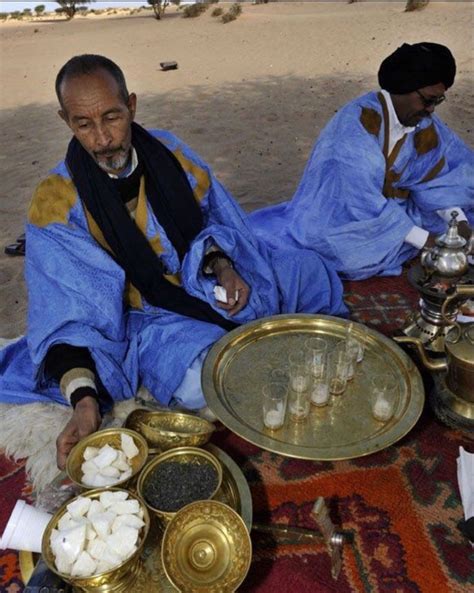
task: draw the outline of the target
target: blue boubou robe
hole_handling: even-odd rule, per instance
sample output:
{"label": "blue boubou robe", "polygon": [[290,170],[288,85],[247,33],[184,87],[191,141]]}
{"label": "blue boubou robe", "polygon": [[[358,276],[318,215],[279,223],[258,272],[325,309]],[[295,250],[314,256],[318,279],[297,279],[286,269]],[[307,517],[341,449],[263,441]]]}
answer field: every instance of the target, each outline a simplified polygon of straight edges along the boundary
{"label": "blue boubou robe", "polygon": [[[163,404],[167,406],[193,360],[225,333],[221,327],[150,306],[133,285],[127,283],[123,270],[106,251],[105,239],[80,199],[64,164],[60,163],[39,186],[29,208],[27,229],[26,274],[29,294],[28,335],[0,352],[0,402],[23,403],[52,400],[65,403],[58,386],[43,376],[44,358],[49,348],[58,342],[87,347],[92,355],[101,381],[114,400],[132,398],[141,383]],[[311,251],[271,250],[255,236],[244,213],[202,160],[169,132],[153,131],[154,135],[172,151],[186,172],[196,200],[201,204],[204,221],[203,229],[193,242],[182,264],[147,202],[142,180],[135,220],[165,264],[171,282],[181,283],[189,294],[207,301],[223,315],[228,315],[216,307],[213,292],[216,279],[204,277],[201,270],[202,259],[211,243],[215,243],[232,258],[237,271],[251,288],[249,303],[233,319],[240,324],[271,314],[300,312],[344,315],[347,311],[342,300],[342,285],[335,271]]]}
{"label": "blue boubou robe", "polygon": [[347,104],[332,119],[319,136],[296,192],[291,201],[257,211],[251,214],[252,225],[258,234],[273,246],[286,245],[313,250],[326,258],[340,274],[349,279],[361,279],[376,275],[397,275],[401,273],[401,264],[417,254],[417,249],[403,241],[414,224],[434,233],[442,233],[447,225],[435,211],[457,206],[465,211],[471,226],[474,222],[474,153],[436,115],[422,120],[415,131],[401,138],[388,156],[388,113],[382,93],[371,92]]}

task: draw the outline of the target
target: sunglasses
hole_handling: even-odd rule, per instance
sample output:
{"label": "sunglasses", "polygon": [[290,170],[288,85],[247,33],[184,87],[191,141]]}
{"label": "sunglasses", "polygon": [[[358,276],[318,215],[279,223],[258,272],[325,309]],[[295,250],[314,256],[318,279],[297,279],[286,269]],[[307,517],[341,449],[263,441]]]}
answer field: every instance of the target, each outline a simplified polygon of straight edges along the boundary
{"label": "sunglasses", "polygon": [[445,95],[441,95],[437,97],[429,98],[426,97],[417,90],[414,92],[416,92],[422,101],[424,106],[425,107],[430,107],[437,106],[446,100],[446,99]]}

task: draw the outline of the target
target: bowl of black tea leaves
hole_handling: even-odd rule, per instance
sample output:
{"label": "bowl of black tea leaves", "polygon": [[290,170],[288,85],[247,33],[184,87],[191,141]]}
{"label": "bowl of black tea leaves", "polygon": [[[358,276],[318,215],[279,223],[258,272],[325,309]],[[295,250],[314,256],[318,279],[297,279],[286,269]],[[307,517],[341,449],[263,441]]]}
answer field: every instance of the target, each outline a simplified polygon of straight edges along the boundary
{"label": "bowl of black tea leaves", "polygon": [[206,450],[194,447],[180,447],[165,452],[151,460],[144,468],[137,483],[138,492],[151,512],[166,524],[174,517],[175,513],[185,506],[195,501],[212,499],[217,493],[221,485],[223,473],[221,464],[216,457]]}

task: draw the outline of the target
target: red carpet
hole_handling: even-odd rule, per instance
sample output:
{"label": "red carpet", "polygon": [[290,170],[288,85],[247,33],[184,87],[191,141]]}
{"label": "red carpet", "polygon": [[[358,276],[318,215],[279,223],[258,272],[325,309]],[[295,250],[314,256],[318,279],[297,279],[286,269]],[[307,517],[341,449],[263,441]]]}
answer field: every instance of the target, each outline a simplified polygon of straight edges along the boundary
{"label": "red carpet", "polygon": [[[283,458],[250,445],[223,427],[212,441],[227,451],[243,470],[251,488],[254,507],[254,521],[260,523],[274,522],[316,529],[310,513],[316,497],[324,496],[329,503],[333,520],[353,537],[353,542],[344,547],[343,569],[337,582],[331,579],[329,557],[322,544],[279,544],[269,535],[253,532],[252,537],[254,548],[253,561],[248,577],[239,591],[247,593],[450,593],[465,592],[474,581],[474,552],[457,527],[463,517],[456,478],[456,460],[460,444],[473,453],[474,443],[458,432],[448,428],[437,421],[427,407],[416,427],[398,443],[381,452],[358,460],[334,462],[314,462]],[[387,334],[399,328],[417,301],[417,295],[402,277],[346,283],[346,291],[353,318]],[[0,530],[4,527],[7,516],[16,499],[28,495],[21,464],[13,464],[0,455]],[[7,552],[0,555],[0,593],[16,593],[22,590],[16,553]]]}

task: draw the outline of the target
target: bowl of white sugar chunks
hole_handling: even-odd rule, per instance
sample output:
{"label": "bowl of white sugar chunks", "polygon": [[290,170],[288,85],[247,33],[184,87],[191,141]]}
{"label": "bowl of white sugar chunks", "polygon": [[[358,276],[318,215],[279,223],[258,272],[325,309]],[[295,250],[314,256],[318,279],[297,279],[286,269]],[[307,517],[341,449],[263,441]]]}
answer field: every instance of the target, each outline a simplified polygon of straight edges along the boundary
{"label": "bowl of white sugar chunks", "polygon": [[68,456],[66,464],[66,470],[70,479],[85,490],[90,489],[120,487],[124,488],[136,477],[143,467],[148,457],[148,446],[145,439],[138,433],[129,429],[121,428],[110,428],[93,433],[77,443]]}
{"label": "bowl of white sugar chunks", "polygon": [[48,567],[66,581],[85,591],[115,590],[116,586],[125,586],[128,581],[132,582],[140,568],[139,557],[150,527],[150,516],[142,500],[136,494],[117,488],[107,488],[87,491],[63,505],[51,519],[43,535],[42,546],[42,555]]}

